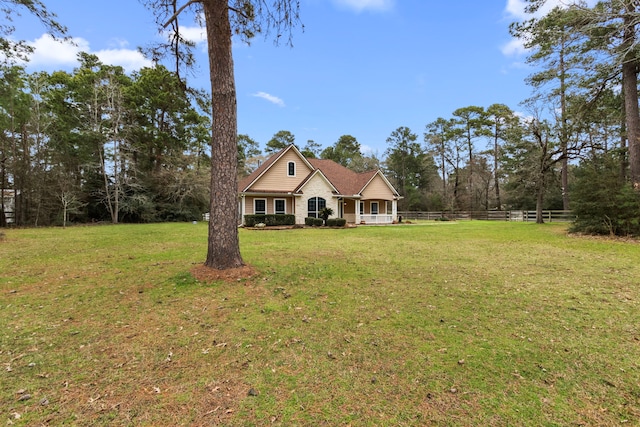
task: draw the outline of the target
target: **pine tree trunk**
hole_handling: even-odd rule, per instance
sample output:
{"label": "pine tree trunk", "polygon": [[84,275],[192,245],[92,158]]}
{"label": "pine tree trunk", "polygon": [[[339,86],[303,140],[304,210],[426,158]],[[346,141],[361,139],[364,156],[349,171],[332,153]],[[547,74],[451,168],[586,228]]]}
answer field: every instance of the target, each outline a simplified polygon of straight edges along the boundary
{"label": "pine tree trunk", "polygon": [[499,167],[499,142],[498,133],[497,129],[494,138],[494,183],[496,200],[497,210],[501,212],[502,208],[500,190]]}
{"label": "pine tree trunk", "polygon": [[210,212],[208,235],[208,249],[205,265],[211,268],[228,269],[240,267],[243,263],[240,253],[237,227],[238,223],[237,184],[237,111],[231,36],[232,38],[227,0],[204,0],[202,3],[205,16],[207,32],[213,107],[212,115],[213,119],[211,150],[211,189]]}
{"label": "pine tree trunk", "polygon": [[[622,69],[622,82],[624,98],[624,105],[625,111],[630,170],[630,176],[631,182],[636,190],[640,190],[640,115],[638,101],[638,89],[637,60],[630,54],[624,58]],[[624,46],[634,46],[637,40],[634,24],[636,22],[632,16],[635,12],[636,7],[633,2],[627,2],[626,7],[624,38]]]}

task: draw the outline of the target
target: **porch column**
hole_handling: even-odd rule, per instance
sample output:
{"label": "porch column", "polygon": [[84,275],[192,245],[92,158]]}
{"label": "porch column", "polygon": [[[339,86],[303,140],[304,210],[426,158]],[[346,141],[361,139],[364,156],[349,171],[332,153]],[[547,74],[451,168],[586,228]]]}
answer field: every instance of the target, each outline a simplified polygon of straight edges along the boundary
{"label": "porch column", "polygon": [[242,195],[241,200],[241,205],[240,220],[240,224],[243,225],[244,225],[244,218],[246,210],[246,202],[245,195]]}
{"label": "porch column", "polygon": [[395,199],[393,200],[392,201],[392,221],[397,221],[398,217],[397,216],[397,200]]}

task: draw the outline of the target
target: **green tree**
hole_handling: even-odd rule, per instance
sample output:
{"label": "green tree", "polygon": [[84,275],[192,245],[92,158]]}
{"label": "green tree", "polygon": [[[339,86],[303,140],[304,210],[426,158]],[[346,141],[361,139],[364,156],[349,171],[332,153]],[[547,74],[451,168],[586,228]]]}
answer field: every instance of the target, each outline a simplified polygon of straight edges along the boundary
{"label": "green tree", "polygon": [[548,192],[555,172],[555,166],[563,159],[563,151],[556,137],[557,132],[549,122],[534,118],[521,122],[521,132],[511,132],[509,141],[504,145],[505,158],[503,157],[504,166],[509,178],[511,188],[517,188],[519,198],[526,194],[534,197],[538,223],[543,223],[542,212],[545,206],[545,196]]}
{"label": "green tree", "polygon": [[0,82],[0,124],[3,130],[0,134],[0,158],[2,169],[0,173],[2,188],[2,196],[4,196],[4,189],[13,189],[15,199],[14,218],[17,225],[28,225],[33,210],[38,208],[31,203],[34,191],[38,191],[33,184],[34,172],[32,158],[34,154],[33,145],[34,114],[32,108],[36,99],[29,91],[28,77],[22,67],[10,67],[2,69],[3,78]]}
{"label": "green tree", "polygon": [[491,124],[490,131],[493,142],[493,146],[491,152],[494,161],[493,166],[493,185],[495,194],[496,206],[498,210],[502,210],[502,200],[500,192],[500,184],[502,174],[500,164],[500,160],[502,156],[502,144],[508,138],[508,134],[514,127],[518,125],[518,119],[510,108],[503,104],[493,104],[487,108],[487,116]]}
{"label": "green tree", "polygon": [[381,169],[381,161],[374,152],[369,155],[363,155],[358,157],[354,157],[349,164],[349,168],[354,171],[360,173],[375,170]]}
{"label": "green tree", "polygon": [[618,149],[583,160],[575,171],[576,179],[572,186],[573,197],[571,206],[575,219],[572,225],[572,231],[594,234],[605,234],[625,236],[631,235],[640,236],[640,196],[626,180],[619,167],[620,161],[618,157],[623,154]]}
{"label": "green tree", "polygon": [[[624,105],[625,133],[628,149],[629,176],[634,188],[640,189],[640,110],[638,102],[638,74],[640,51],[638,44],[638,14],[640,10],[640,4],[634,0],[602,0],[592,7],[587,7],[582,3],[570,9],[570,20],[561,20],[560,24],[570,24],[561,27],[563,31],[558,32],[558,24],[551,27],[566,40],[580,40],[584,48],[575,55],[586,59],[585,63],[589,65],[581,79],[580,83],[590,95],[591,98],[597,97],[603,91],[620,86]],[[528,12],[534,13],[548,1],[546,0],[528,0]],[[556,36],[555,46],[571,46],[559,44]],[[587,57],[584,52],[590,52]]]}
{"label": "green tree", "polygon": [[455,122],[465,143],[468,155],[467,168],[469,199],[469,209],[473,210],[477,204],[477,198],[474,189],[474,169],[475,141],[480,138],[489,136],[488,127],[490,123],[483,107],[475,106],[470,106],[457,109],[453,113]]}
{"label": "green tree", "polygon": [[422,196],[429,184],[435,170],[433,160],[416,141],[418,137],[407,127],[400,127],[394,131],[386,141],[389,146],[386,151],[385,169],[388,175],[404,199],[400,201],[399,209],[406,210],[417,208],[423,204]]}
{"label": "green tree", "polygon": [[584,90],[584,83],[594,60],[585,45],[587,39],[580,31],[576,31],[576,26],[581,24],[582,6],[571,5],[565,8],[557,7],[539,19],[532,19],[523,23],[515,23],[510,26],[510,33],[524,41],[525,47],[532,50],[527,62],[534,64],[540,70],[532,74],[526,81],[534,88],[535,97],[554,107],[550,109],[557,115],[556,121],[560,124],[558,136],[563,153],[561,165],[561,178],[564,210],[569,209],[568,174],[569,163],[568,148],[570,141],[579,130],[576,126],[583,122],[581,115],[589,104],[585,103],[581,109],[573,109],[571,116],[568,106],[569,98]]}
{"label": "green tree", "polygon": [[326,148],[321,152],[321,158],[332,160],[341,165],[350,168],[353,163],[362,156],[360,143],[356,139],[356,138],[350,135],[342,135],[335,144]]}
{"label": "green tree", "polygon": [[297,149],[298,148],[295,142],[295,136],[289,131],[284,130],[280,130],[268,141],[265,148],[265,152],[268,154],[273,154],[291,145],[295,145]]}
{"label": "green tree", "polygon": [[306,144],[303,148],[301,152],[305,157],[310,158],[316,158],[320,155],[320,151],[321,145],[313,140],[307,140]]}
{"label": "green tree", "polygon": [[204,149],[209,141],[210,117],[196,106],[208,103],[207,98],[197,93],[184,90],[178,75],[162,66],[156,66],[151,68],[144,68],[134,74],[134,80],[127,92],[127,100],[134,115],[128,132],[131,145],[132,159],[131,166],[137,173],[128,179],[126,191],[131,203],[125,204],[128,221],[147,221],[160,220],[179,221],[196,219],[207,210],[205,201],[210,193],[201,184],[207,173],[200,165]]}
{"label": "green tree", "polygon": [[258,142],[249,137],[249,135],[243,134],[239,134],[238,137],[238,169],[240,176],[245,176],[249,175],[253,171],[248,167],[247,160],[260,155],[261,153]]}
{"label": "green tree", "polygon": [[460,130],[456,128],[454,119],[447,120],[441,117],[432,122],[427,124],[424,134],[424,140],[432,155],[436,161],[441,174],[442,192],[442,200],[453,209],[453,200],[449,202],[448,185],[450,175],[454,175],[456,179],[456,184],[454,188],[455,194],[457,194],[457,178],[459,177],[460,157],[459,151],[457,143],[460,139]]}
{"label": "green tree", "polygon": [[[173,25],[175,32],[179,34],[178,17],[189,10],[195,18],[203,16],[207,35],[212,101],[211,178],[210,214],[207,257],[204,264],[210,268],[227,269],[243,266],[243,262],[240,254],[237,228],[239,216],[237,206],[237,102],[232,54],[232,38],[235,33],[246,41],[250,40],[254,35],[270,28],[274,29],[279,38],[288,31],[291,40],[291,28],[297,24],[299,3],[288,0],[190,0],[177,8],[177,0],[147,0],[146,4],[151,7],[164,28]],[[180,44],[179,37],[172,46],[178,48]]]}

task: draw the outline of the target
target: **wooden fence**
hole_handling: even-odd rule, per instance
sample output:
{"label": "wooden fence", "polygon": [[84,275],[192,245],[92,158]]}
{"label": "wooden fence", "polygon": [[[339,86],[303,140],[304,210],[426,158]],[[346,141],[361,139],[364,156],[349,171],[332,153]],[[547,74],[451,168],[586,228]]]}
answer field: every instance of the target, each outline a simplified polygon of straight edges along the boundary
{"label": "wooden fence", "polygon": [[[453,220],[483,220],[506,221],[537,222],[537,211],[515,210],[511,211],[438,211],[425,212],[405,211],[399,211],[397,216],[401,216],[403,220],[438,220],[442,219]],[[544,222],[571,222],[575,218],[569,210],[543,210],[542,217]]]}

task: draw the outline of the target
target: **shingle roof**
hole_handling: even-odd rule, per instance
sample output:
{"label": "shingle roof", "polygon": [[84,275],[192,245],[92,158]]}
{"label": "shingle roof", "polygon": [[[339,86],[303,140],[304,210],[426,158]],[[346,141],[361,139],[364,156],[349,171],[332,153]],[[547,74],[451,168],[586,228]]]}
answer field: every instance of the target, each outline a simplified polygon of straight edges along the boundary
{"label": "shingle roof", "polygon": [[[341,195],[352,196],[361,193],[365,185],[379,172],[376,170],[360,173],[355,172],[331,160],[325,159],[306,159],[314,169],[321,171],[324,175],[338,191]],[[287,150],[291,148],[291,145],[268,158],[264,163],[248,176],[240,180],[238,184],[238,191],[243,192],[262,174]]]}
{"label": "shingle roof", "polygon": [[323,159],[308,159],[315,169],[319,169],[342,195],[350,196],[358,194],[363,190],[363,188],[377,172],[376,170],[362,173],[357,173],[331,160]]}

